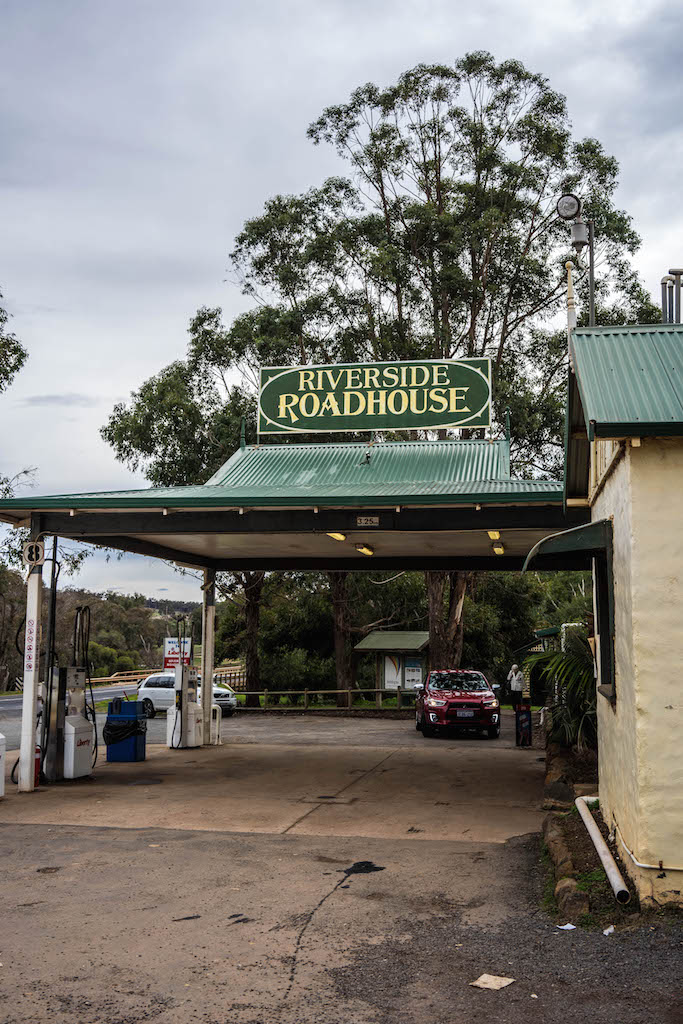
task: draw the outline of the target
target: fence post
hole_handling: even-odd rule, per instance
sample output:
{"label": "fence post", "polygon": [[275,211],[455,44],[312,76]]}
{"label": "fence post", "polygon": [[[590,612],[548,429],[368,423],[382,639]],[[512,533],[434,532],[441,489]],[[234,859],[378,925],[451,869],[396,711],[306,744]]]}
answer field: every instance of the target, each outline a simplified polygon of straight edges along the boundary
{"label": "fence post", "polygon": [[400,710],[402,707],[402,689],[400,685],[397,688],[397,710]]}
{"label": "fence post", "polygon": [[376,707],[380,709],[382,708],[382,690],[377,688],[376,693]]}
{"label": "fence post", "polygon": [[264,712],[266,710],[268,694],[268,690],[264,688],[263,695],[263,708]]}
{"label": "fence post", "polygon": [[347,709],[350,710],[352,709],[353,697],[353,692],[350,687],[347,691]]}
{"label": "fence post", "polygon": [[305,689],[304,692],[304,705],[303,703],[304,710],[307,710],[309,705],[309,696],[308,689]]}

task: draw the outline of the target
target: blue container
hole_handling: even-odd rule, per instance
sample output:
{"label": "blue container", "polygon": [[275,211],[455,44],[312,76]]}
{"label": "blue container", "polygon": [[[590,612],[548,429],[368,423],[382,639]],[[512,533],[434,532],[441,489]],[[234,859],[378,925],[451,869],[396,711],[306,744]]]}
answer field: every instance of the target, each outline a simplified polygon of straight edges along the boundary
{"label": "blue container", "polygon": [[143,703],[118,699],[109,703],[107,719],[105,727],[105,743],[107,739],[106,733],[110,731],[116,733],[118,727],[133,727],[140,723],[141,729],[133,734],[119,741],[107,743],[107,762],[131,762],[144,761],[146,756],[146,719],[143,709]]}

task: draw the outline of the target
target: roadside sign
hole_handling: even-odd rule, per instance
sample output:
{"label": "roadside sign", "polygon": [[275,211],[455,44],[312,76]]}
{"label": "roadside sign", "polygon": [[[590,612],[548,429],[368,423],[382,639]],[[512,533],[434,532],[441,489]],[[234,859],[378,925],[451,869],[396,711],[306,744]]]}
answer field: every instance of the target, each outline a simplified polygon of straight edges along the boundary
{"label": "roadside sign", "polygon": [[45,560],[44,544],[39,541],[30,541],[23,545],[23,561],[26,566],[42,565]]}
{"label": "roadside sign", "polygon": [[258,413],[258,433],[295,433],[489,427],[491,423],[491,363],[489,358],[450,359],[261,368]]}
{"label": "roadside sign", "polygon": [[190,665],[190,654],[191,642],[189,637],[183,638],[181,642],[178,638],[170,637],[166,637],[164,641],[164,656],[163,669],[175,668],[180,664]]}

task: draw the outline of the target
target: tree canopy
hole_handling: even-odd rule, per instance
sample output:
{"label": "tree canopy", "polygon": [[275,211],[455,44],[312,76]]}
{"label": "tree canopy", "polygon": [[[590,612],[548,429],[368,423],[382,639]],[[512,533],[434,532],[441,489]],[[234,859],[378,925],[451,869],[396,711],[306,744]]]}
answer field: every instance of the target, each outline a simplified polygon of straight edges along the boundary
{"label": "tree canopy", "polygon": [[[28,356],[27,351],[15,335],[7,330],[9,315],[4,308],[0,305],[0,393],[4,392],[12,382],[14,378],[24,364]],[[0,301],[3,295],[0,291]]]}

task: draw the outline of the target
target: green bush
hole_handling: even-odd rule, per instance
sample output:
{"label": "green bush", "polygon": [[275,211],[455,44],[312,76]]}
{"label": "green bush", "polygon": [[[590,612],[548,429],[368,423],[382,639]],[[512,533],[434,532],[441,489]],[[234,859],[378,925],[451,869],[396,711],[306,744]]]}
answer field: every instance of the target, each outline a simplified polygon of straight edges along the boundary
{"label": "green bush", "polygon": [[525,662],[526,667],[539,667],[541,676],[553,682],[556,695],[548,710],[550,722],[549,733],[551,739],[567,746],[576,746],[579,750],[586,748],[597,749],[597,701],[593,657],[585,631],[571,630],[567,635],[565,651],[557,652],[550,651],[529,655]]}
{"label": "green bush", "polygon": [[288,649],[283,646],[274,651],[263,654],[261,662],[261,686],[271,692],[284,692],[293,690],[316,689],[335,689],[335,674],[334,659],[312,654],[301,648]]}

